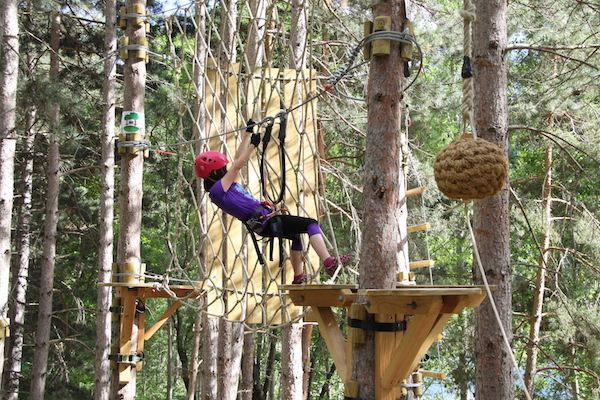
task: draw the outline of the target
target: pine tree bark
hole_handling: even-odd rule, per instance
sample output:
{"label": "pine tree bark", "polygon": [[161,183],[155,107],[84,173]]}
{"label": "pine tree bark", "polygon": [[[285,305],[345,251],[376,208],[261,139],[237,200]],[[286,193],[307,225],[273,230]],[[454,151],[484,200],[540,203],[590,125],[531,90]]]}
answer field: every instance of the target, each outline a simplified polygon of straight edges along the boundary
{"label": "pine tree bark", "polygon": [[[56,248],[56,240],[58,217],[58,202],[60,177],[59,164],[59,141],[57,136],[59,127],[60,109],[58,104],[53,104],[51,112],[51,132],[49,136],[49,144],[47,169],[46,216],[44,230],[44,241],[41,267],[40,292],[36,335],[35,336],[35,350],[32,371],[30,394],[30,398],[43,399],[47,374],[47,364],[49,352],[52,311],[52,298]],[[59,48],[61,16],[57,10],[52,19],[51,33],[50,77],[53,82],[57,82],[59,73]]]}
{"label": "pine tree bark", "polygon": [[[114,154],[115,120],[116,76],[116,60],[117,36],[116,0],[106,0],[105,17],[105,31],[104,54],[106,58],[104,64],[103,101],[101,157],[101,183],[99,229],[98,270],[98,283],[107,283],[111,281],[114,245],[113,240],[115,163]],[[111,342],[111,315],[109,311],[112,300],[112,291],[110,287],[99,286],[97,295],[96,316],[97,321],[95,351],[96,352],[94,394],[95,400],[110,400],[110,381],[111,375],[109,358]]]}
{"label": "pine tree bark", "polygon": [[310,350],[313,328],[313,324],[304,324],[302,332],[302,361],[303,373],[302,382],[303,400],[307,400],[309,393],[309,382],[311,373],[311,369],[309,368],[311,364],[311,355]]}
{"label": "pine tree bark", "polygon": [[[363,236],[361,253],[370,255],[361,259],[359,285],[363,289],[390,289],[395,287],[399,272],[408,272],[406,225],[407,211],[405,197],[405,177],[402,162],[402,97],[403,65],[400,54],[400,43],[391,41],[391,55],[375,56],[371,58],[367,97],[368,113],[368,125],[366,139],[365,174],[363,190],[364,208],[364,226],[368,228]],[[352,380],[357,382],[359,387],[359,398],[366,400],[374,399],[381,388],[376,372],[374,332],[367,332],[365,344],[353,344]],[[406,17],[404,1],[400,0],[389,1],[373,0],[373,18],[380,16],[391,16],[391,31],[403,31],[402,22]]]}
{"label": "pine tree bark", "polygon": [[241,356],[243,344],[243,325],[239,323],[220,318],[218,354],[217,356],[218,386],[219,399],[226,400],[235,400],[237,396],[241,362]]}
{"label": "pine tree bark", "polygon": [[[476,4],[477,17],[474,24],[473,45],[474,103],[474,128],[478,136],[496,144],[507,153],[508,143],[507,61],[506,57],[507,35],[507,3],[499,0],[489,1],[478,0]],[[493,297],[510,344],[512,341],[512,300],[509,229],[509,191],[505,187],[498,195],[486,199],[475,201],[473,224],[475,237],[487,279],[490,285],[497,285],[498,289],[493,292]],[[507,349],[490,303],[490,299],[485,299],[475,312],[476,397],[488,400],[514,399],[513,392],[512,366],[510,356],[511,349]],[[474,267],[474,282],[479,285],[483,282],[479,269]]]}
{"label": "pine tree bark", "polygon": [[537,364],[538,347],[540,339],[540,328],[542,322],[547,265],[549,257],[549,251],[552,222],[552,148],[547,146],[545,156],[545,176],[543,188],[543,200],[542,204],[544,228],[541,243],[541,254],[539,260],[533,299],[533,303],[530,324],[529,341],[527,347],[527,357],[524,378],[526,387],[529,393],[533,395],[535,386],[534,386]]}
{"label": "pine tree bark", "polygon": [[214,317],[210,317],[203,313],[203,343],[202,354],[203,363],[202,370],[203,374],[202,387],[202,400],[211,400],[219,398],[218,393],[217,375],[218,367],[217,365],[218,319]]}
{"label": "pine tree bark", "polygon": [[[19,34],[17,0],[0,0],[0,25],[2,29],[0,60],[0,112],[2,116],[0,120],[0,324],[8,325],[7,315],[9,291],[9,276],[12,250],[11,242],[12,215],[14,191],[14,160],[16,148],[16,136],[15,127],[19,53]],[[6,334],[0,340],[0,361],[5,358],[5,350]],[[4,363],[0,362],[0,377],[4,369]],[[2,389],[2,379],[0,379],[0,389]]]}
{"label": "pine tree bark", "polygon": [[[302,321],[286,325],[282,328],[282,393],[284,398],[292,400],[299,400],[303,399],[302,336]],[[308,8],[310,3],[306,0],[292,0],[292,23],[290,37],[290,67],[296,70],[297,82],[295,89],[298,103],[302,102],[304,86],[302,80],[306,66],[307,49],[306,48],[307,38]],[[303,170],[304,147],[302,142],[306,135],[298,135],[298,142],[298,169]],[[304,120],[301,107],[294,112],[293,117],[297,124],[298,131],[302,132]],[[297,194],[299,209],[304,206],[305,199],[304,186],[301,181],[297,185],[300,189]]]}
{"label": "pine tree bark", "polygon": [[250,25],[248,29],[248,39],[246,45],[246,53],[249,66],[252,68],[261,66],[265,56],[265,44],[266,22],[266,10],[267,6],[265,0],[250,0],[249,5],[251,16]]}
{"label": "pine tree bark", "polygon": [[255,333],[250,331],[245,332],[242,360],[242,377],[241,400],[253,400],[254,376],[254,368],[255,346]]}
{"label": "pine tree bark", "polygon": [[197,312],[194,323],[192,343],[192,349],[190,357],[190,361],[189,384],[187,390],[187,395],[186,400],[194,400],[196,397],[198,377],[199,357],[200,339],[201,335],[202,327],[201,313]]}
{"label": "pine tree bark", "polygon": [[[222,318],[220,322],[218,345],[218,380],[217,384],[219,398],[225,400],[234,400],[237,396],[243,341],[243,326],[239,323],[230,321]],[[229,70],[235,61],[236,50],[235,41],[237,22],[237,0],[229,0],[222,3],[221,43],[219,57],[219,65],[222,70]],[[227,114],[228,105],[232,102],[227,85],[227,81],[221,81],[219,94],[221,107],[220,130],[224,132],[231,128]],[[227,254],[228,248],[224,246],[221,256],[224,264],[223,273],[223,281],[225,282],[229,279],[228,275],[229,267],[227,263],[228,258]],[[223,222],[226,227],[229,216],[223,212]],[[228,305],[224,302],[226,310]],[[225,73],[225,79],[229,76]],[[224,236],[228,232],[223,232]]]}
{"label": "pine tree bark", "polygon": [[17,246],[15,260],[11,269],[11,290],[13,294],[10,305],[11,334],[9,352],[5,368],[6,384],[6,400],[18,400],[24,340],[24,332],[26,297],[28,285],[31,234],[30,230],[32,202],[32,189],[34,165],[33,161],[35,136],[34,127],[36,116],[35,108],[32,107],[27,116],[27,134],[24,140],[23,153],[23,164],[21,197],[18,207],[17,230],[15,241]]}
{"label": "pine tree bark", "polygon": [[[302,355],[301,351],[302,335],[302,325],[298,323],[294,323],[284,328],[282,335],[282,359],[281,363],[282,369],[282,398],[292,400],[302,400],[303,396],[302,385]],[[287,348],[292,350],[284,350]]]}
{"label": "pine tree bark", "polygon": [[[195,22],[196,26],[195,45],[195,53],[193,65],[193,76],[197,95],[195,96],[193,133],[196,138],[201,139],[206,137],[206,106],[204,100],[207,44],[206,39],[206,10],[204,1],[197,1],[195,5]],[[198,353],[200,340],[200,331],[203,331],[202,340],[201,398],[205,400],[217,398],[217,366],[216,362],[217,348],[217,319],[202,313],[198,312],[195,325],[193,353]],[[201,180],[196,179],[196,201],[198,208],[200,238],[198,251],[199,273],[202,280],[207,276],[207,251],[206,238],[207,232],[205,192]],[[198,372],[197,356],[192,356],[192,362],[196,363],[196,368],[192,369],[191,380],[196,380]],[[199,140],[196,145],[196,154],[204,151],[205,141]],[[195,383],[188,390],[187,399],[191,400],[195,398]]]}
{"label": "pine tree bark", "polygon": [[[121,153],[121,163],[119,217],[120,222],[118,235],[117,256],[118,272],[124,272],[123,267],[126,263],[131,263],[135,274],[139,274],[141,270],[141,231],[142,227],[143,169],[144,159],[143,150]],[[138,58],[138,51],[128,51],[128,57],[123,66],[124,87],[123,100],[123,113],[133,112],[143,116],[144,110],[146,74],[146,65],[145,58]],[[135,366],[126,366],[124,372],[128,375],[126,383],[119,383],[120,368],[115,369],[112,375],[113,388],[117,392],[112,396],[125,400],[133,400],[136,396],[137,379]],[[145,24],[135,25],[132,19],[128,19],[125,31],[131,45],[145,38]],[[119,351],[130,354],[137,354],[138,328],[139,319],[136,313],[133,323],[131,340],[126,348]],[[146,10],[146,0],[127,0],[125,5],[127,13],[135,13],[134,5],[140,6],[141,10]],[[140,140],[145,138],[145,127],[142,120],[139,127]],[[120,345],[120,335],[115,328],[114,343]]]}

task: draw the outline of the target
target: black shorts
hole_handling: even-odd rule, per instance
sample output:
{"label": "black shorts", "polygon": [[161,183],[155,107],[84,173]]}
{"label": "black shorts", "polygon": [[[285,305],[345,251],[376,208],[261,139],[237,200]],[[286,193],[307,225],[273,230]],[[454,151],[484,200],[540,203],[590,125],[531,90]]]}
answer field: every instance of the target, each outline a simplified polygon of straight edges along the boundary
{"label": "black shorts", "polygon": [[271,218],[260,234],[261,236],[272,237],[280,236],[273,230],[273,224],[278,218],[281,222],[281,236],[294,241],[299,241],[301,233],[302,234],[308,233],[308,225],[317,224],[316,220],[312,218],[303,217],[291,215],[283,215],[279,214]]}

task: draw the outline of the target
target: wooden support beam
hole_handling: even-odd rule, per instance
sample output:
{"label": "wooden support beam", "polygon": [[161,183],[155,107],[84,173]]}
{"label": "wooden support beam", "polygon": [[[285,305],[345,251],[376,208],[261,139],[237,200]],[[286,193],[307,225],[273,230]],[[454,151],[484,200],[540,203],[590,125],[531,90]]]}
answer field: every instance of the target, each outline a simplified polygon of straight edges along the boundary
{"label": "wooden support beam", "polygon": [[298,288],[299,285],[281,285],[280,290],[289,290],[288,294],[293,303],[298,306],[329,307],[349,307],[356,300],[356,295],[351,289],[343,286],[356,286],[354,285],[336,285],[332,287],[328,285],[302,285]]}
{"label": "wooden support beam", "polygon": [[[123,312],[120,323],[119,354],[126,355],[131,354],[133,329],[135,314],[135,310],[137,295],[137,291],[133,290],[123,290],[121,293],[123,300]],[[127,363],[118,363],[119,373],[119,383],[124,384],[129,383],[131,376],[130,365]]]}
{"label": "wooden support beam", "polygon": [[151,328],[144,333],[142,340],[149,340],[166,322],[171,315],[179,308],[182,303],[179,301],[174,301],[169,307],[154,324]]}
{"label": "wooden support beam", "polygon": [[[138,336],[137,334],[138,342],[136,348],[138,354],[143,354],[144,348],[145,323],[145,300],[138,297],[137,298],[138,304],[135,306],[142,309],[138,316]],[[136,370],[139,371],[142,369],[143,364],[142,360],[136,363]]]}
{"label": "wooden support beam", "polygon": [[[182,300],[197,298],[204,292],[197,287],[184,285],[174,285],[167,288],[151,283],[129,282],[100,283],[100,286],[111,286],[116,288],[115,293],[116,297],[120,298],[123,312],[118,318],[120,325],[119,354],[124,356],[143,353],[145,340],[149,339],[166,321],[173,312],[182,304]],[[137,313],[137,307],[145,308],[146,298],[172,298],[177,296],[175,301],[151,328],[147,333],[145,329],[145,312]],[[128,384],[131,379],[131,360],[118,361],[119,384]],[[141,370],[143,364],[140,360],[136,364],[136,370]],[[134,332],[134,320],[138,317],[137,332]]]}
{"label": "wooden support beam", "polygon": [[317,320],[320,332],[331,354],[335,365],[342,382],[346,382],[349,378],[347,365],[346,342],[333,314],[332,310],[328,307],[314,307],[312,311],[313,318]]}
{"label": "wooden support beam", "polygon": [[[432,332],[432,328],[436,325],[440,317],[439,313],[443,306],[442,297],[436,295],[425,313],[413,315],[407,324],[407,328],[400,344],[395,351],[393,356],[390,362],[387,366],[384,374],[381,378],[381,385],[385,388],[400,386],[401,382],[411,373],[414,366],[420,362],[420,353],[423,346],[417,345],[422,343],[429,337]],[[435,332],[436,337],[439,332]]]}
{"label": "wooden support beam", "polygon": [[[395,351],[401,342],[404,335],[404,331],[392,332],[381,332],[375,331],[375,377],[380,377],[384,375],[387,367],[392,359]],[[397,400],[401,394],[401,389],[399,385],[395,387],[385,387],[379,383],[379,379],[375,379],[375,398],[378,400]],[[386,314],[379,313],[375,315],[375,321],[382,323],[396,323],[404,320],[404,315]]]}
{"label": "wooden support beam", "polygon": [[395,312],[399,314],[413,315],[418,314],[424,314],[429,313],[433,303],[441,302],[442,298],[441,296],[424,296],[422,297],[406,295],[402,296],[377,295],[367,297],[367,311],[372,314],[386,313]]}

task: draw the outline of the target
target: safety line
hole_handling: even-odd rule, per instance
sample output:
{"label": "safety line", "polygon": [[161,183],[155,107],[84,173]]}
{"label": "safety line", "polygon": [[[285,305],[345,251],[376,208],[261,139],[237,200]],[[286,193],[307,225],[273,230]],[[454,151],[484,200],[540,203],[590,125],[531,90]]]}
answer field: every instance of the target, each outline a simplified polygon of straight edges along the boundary
{"label": "safety line", "polygon": [[465,216],[474,248],[474,256],[484,283],[485,289],[501,332],[505,344],[508,350],[514,369],[515,369],[520,381],[523,386],[523,390],[526,396],[527,400],[531,400],[532,399],[528,391],[523,377],[520,371],[519,366],[514,356],[513,350],[510,343],[502,322],[489,286],[485,272],[480,257],[474,233],[469,216],[468,206],[465,202]]}

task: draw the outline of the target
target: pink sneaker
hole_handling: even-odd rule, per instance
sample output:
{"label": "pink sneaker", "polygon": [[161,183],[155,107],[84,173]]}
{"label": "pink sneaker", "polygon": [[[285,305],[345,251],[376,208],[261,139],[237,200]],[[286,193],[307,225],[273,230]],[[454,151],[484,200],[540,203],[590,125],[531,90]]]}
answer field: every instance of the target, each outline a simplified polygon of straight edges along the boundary
{"label": "pink sneaker", "polygon": [[301,274],[294,276],[294,278],[292,284],[304,284],[307,282],[307,278],[305,274],[301,273]]}
{"label": "pink sneaker", "polygon": [[[338,266],[338,260],[333,257],[330,257],[324,261],[324,269],[328,276],[333,276]],[[355,252],[351,252],[340,256],[339,260],[340,260],[343,266],[348,265],[355,257]]]}

